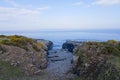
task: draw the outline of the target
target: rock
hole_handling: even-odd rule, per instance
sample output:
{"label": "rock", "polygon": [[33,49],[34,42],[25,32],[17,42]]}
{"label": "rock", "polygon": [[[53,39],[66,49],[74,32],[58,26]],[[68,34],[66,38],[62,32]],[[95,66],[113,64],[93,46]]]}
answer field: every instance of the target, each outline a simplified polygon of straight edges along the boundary
{"label": "rock", "polygon": [[11,63],[11,65],[18,66],[22,71],[28,75],[34,75],[35,72],[41,69],[46,68],[47,64],[46,52],[45,51],[41,49],[41,51],[39,52],[37,52],[33,50],[32,54],[31,52],[32,50],[29,52],[28,52],[25,50],[18,47],[12,46],[2,45],[6,48],[7,52],[3,53],[5,54],[0,55],[0,60],[7,61]]}
{"label": "rock", "polygon": [[63,61],[67,59],[65,58],[61,58],[59,59],[51,59],[52,62],[61,61]]}
{"label": "rock", "polygon": [[73,52],[74,48],[82,43],[83,42],[77,41],[69,41],[71,40],[67,41],[64,43],[63,43],[62,47],[63,49],[67,49],[68,51]]}
{"label": "rock", "polygon": [[56,55],[54,56],[48,56],[48,58],[55,58],[60,56]]}
{"label": "rock", "polygon": [[48,40],[41,39],[37,39],[38,42],[41,42],[47,46],[47,50],[49,50],[53,48],[53,42]]}
{"label": "rock", "polygon": [[[10,62],[10,64],[19,68],[20,68],[21,71],[27,75],[34,75],[40,73],[39,71],[40,71],[45,68],[47,67],[47,53],[43,48],[38,46],[37,44],[38,43],[33,40],[34,39],[25,38],[27,37],[17,36],[5,36],[8,38],[10,37],[10,42],[8,41],[3,43],[2,41],[0,45],[2,52],[1,54],[0,52],[0,61],[5,61]],[[3,53],[3,49],[2,49],[3,47],[5,51]]]}
{"label": "rock", "polygon": [[77,56],[73,55],[73,58],[71,62],[73,65],[74,66],[76,66],[78,61],[79,56]]}
{"label": "rock", "polygon": [[49,49],[50,51],[53,47],[53,42],[48,40],[41,39],[37,39],[37,42],[40,42],[44,45],[42,46],[43,48],[47,53],[48,56],[49,54]]}

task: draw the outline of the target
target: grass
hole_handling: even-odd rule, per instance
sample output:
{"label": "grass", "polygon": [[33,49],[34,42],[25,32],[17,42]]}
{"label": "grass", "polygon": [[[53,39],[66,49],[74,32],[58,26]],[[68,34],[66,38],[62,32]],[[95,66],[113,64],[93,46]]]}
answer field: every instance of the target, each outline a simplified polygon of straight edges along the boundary
{"label": "grass", "polygon": [[117,48],[113,46],[107,46],[105,47],[108,54],[111,53],[116,56],[119,56],[120,58],[120,50]]}
{"label": "grass", "polygon": [[23,75],[19,68],[17,67],[13,67],[15,66],[10,65],[10,63],[5,61],[0,61],[0,80],[8,80],[12,78],[16,78],[22,76]]}
{"label": "grass", "polygon": [[120,68],[120,57],[115,56],[111,56],[108,60],[108,62],[109,62],[115,65],[119,68]]}

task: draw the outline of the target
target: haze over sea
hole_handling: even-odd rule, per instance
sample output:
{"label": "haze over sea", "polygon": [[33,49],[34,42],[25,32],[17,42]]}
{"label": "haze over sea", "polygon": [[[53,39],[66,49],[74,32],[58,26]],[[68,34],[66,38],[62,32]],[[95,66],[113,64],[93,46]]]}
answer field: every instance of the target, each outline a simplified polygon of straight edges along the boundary
{"label": "haze over sea", "polygon": [[120,40],[120,30],[70,30],[66,31],[68,30],[58,31],[59,30],[55,31],[50,31],[52,30],[48,31],[50,30],[46,31],[0,31],[0,35],[21,35],[37,39],[44,39],[52,41],[54,44],[54,48],[61,48],[62,44],[63,43],[67,40],[72,40],[87,41],[101,41],[112,40],[110,39],[115,40]]}

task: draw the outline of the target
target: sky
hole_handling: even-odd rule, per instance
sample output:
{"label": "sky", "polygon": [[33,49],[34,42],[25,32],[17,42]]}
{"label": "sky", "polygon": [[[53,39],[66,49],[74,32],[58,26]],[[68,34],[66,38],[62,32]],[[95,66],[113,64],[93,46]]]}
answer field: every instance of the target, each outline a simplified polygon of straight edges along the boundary
{"label": "sky", "polygon": [[120,29],[120,0],[0,0],[0,31],[4,31],[21,30],[72,30],[91,29]]}

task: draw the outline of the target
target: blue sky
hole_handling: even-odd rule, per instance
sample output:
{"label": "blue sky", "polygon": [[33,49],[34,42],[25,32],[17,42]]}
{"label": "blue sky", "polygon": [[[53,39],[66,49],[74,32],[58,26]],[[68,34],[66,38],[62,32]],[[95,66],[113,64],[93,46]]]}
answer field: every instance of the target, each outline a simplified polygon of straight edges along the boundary
{"label": "blue sky", "polygon": [[13,30],[70,30],[75,29],[73,30],[84,29],[120,29],[120,0],[0,0],[0,27],[1,31],[10,30],[10,31]]}

